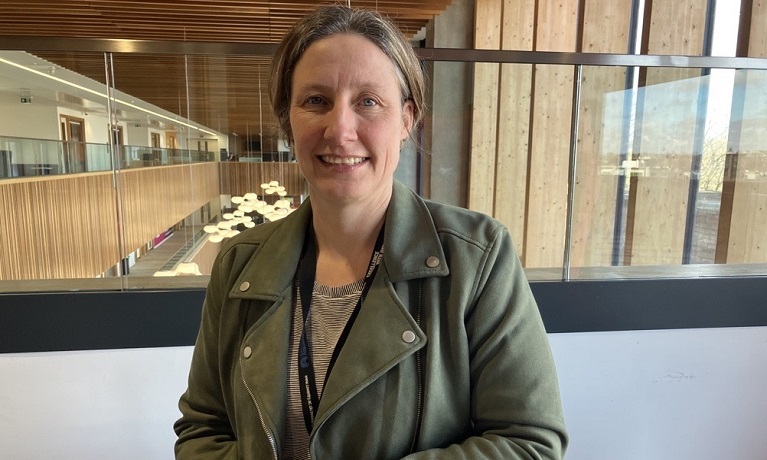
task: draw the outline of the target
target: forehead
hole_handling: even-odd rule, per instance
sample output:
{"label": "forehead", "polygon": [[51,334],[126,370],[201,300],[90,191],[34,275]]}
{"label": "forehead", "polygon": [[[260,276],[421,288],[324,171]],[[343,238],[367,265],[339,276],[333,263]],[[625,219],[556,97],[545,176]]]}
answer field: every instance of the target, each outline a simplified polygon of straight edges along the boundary
{"label": "forehead", "polygon": [[393,61],[371,40],[359,34],[343,33],[321,38],[308,46],[296,64],[293,77],[293,84],[302,84],[320,80],[332,79],[351,82],[364,82],[370,84],[387,85],[393,81],[398,86],[397,70]]}

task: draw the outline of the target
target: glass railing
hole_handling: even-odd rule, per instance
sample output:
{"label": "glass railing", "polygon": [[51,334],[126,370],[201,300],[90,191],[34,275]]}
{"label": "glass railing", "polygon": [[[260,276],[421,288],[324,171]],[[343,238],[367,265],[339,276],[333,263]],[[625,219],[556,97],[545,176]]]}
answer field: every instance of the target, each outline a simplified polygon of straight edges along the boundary
{"label": "glass railing", "polygon": [[0,179],[8,178],[29,177],[101,171],[108,171],[112,169],[112,163],[108,145],[79,142],[64,142],[52,140],[20,138],[0,136]]}
{"label": "glass railing", "polygon": [[[110,145],[81,142],[20,138],[0,136],[0,179],[17,178],[105,171],[111,171],[113,167]],[[125,146],[116,146],[121,161],[120,165],[122,169],[208,162],[216,160],[214,152],[145,147],[127,145]]]}
{"label": "glass railing", "polygon": [[[575,169],[571,200],[572,208],[567,254],[574,278],[613,277],[617,275],[643,277],[728,274],[767,274],[767,104],[767,70],[589,67],[582,69],[579,103],[575,112],[578,129],[578,141],[570,156]],[[634,74],[643,78],[647,84],[621,89],[621,83]],[[606,87],[605,82],[617,82],[613,88]]]}
{"label": "glass railing", "polygon": [[215,153],[206,151],[174,149],[135,146],[130,145],[118,146],[117,147],[121,160],[122,169],[143,167],[176,165],[216,161]]}
{"label": "glass railing", "polygon": [[[498,54],[495,62],[486,61],[494,53],[482,51],[482,60],[472,59],[471,50],[453,50],[427,58],[431,101],[418,149],[409,144],[401,156],[396,176],[427,197],[491,214],[508,227],[529,277],[538,280],[712,276],[767,273],[767,63],[762,59],[739,59],[736,66],[721,58],[651,60],[648,56],[613,56],[537,53]],[[272,204],[280,197],[262,186],[274,181],[286,187],[291,206],[299,205],[304,190],[290,152],[272,136],[278,131],[259,92],[269,57],[245,54],[184,56],[182,48],[175,56],[146,53],[115,55],[113,72],[118,94],[112,102],[94,96],[86,105],[85,132],[90,140],[102,137],[105,143],[68,143],[13,137],[21,125],[0,121],[0,176],[17,178],[72,173],[126,170],[124,174],[71,178],[53,185],[36,179],[34,188],[23,181],[1,181],[3,238],[0,242],[0,290],[37,290],[33,282],[78,279],[79,286],[133,288],[205,284],[218,244],[206,237],[204,228],[234,219],[241,197],[249,193]],[[187,77],[170,79],[161,71],[145,72],[148,87],[163,85],[162,95],[177,94],[173,101],[153,100],[177,108],[179,115],[127,96],[140,88],[127,76],[134,67],[155,64],[167,70],[183,63]],[[242,78],[204,83],[212,69],[251,68]],[[184,145],[178,148],[119,145],[114,166],[106,139],[118,130],[126,144]],[[25,106],[17,114],[36,124],[42,117]],[[102,53],[80,53],[81,68],[92,59],[104,61]],[[28,52],[45,56],[47,62],[68,62],[54,53]],[[79,261],[77,272],[58,265],[63,261]],[[84,95],[72,88],[67,101]],[[56,69],[56,76],[67,76],[67,68]],[[111,110],[114,116],[90,120]],[[186,165],[182,168],[153,168],[168,165]],[[42,111],[42,100],[31,105]]]}

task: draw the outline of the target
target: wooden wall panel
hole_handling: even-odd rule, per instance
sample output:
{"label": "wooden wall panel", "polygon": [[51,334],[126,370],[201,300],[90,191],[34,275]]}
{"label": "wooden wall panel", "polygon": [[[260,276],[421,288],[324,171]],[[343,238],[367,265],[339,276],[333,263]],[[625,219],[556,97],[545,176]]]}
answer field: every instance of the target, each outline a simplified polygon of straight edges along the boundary
{"label": "wooden wall panel", "polygon": [[[469,208],[491,213],[506,224],[515,235],[524,234],[523,263],[528,267],[560,266],[564,241],[574,68],[538,65],[529,73],[520,65],[504,64],[497,73],[493,65],[475,67]],[[682,261],[691,165],[694,152],[696,114],[682,121],[664,148],[641,138],[643,123],[662,123],[671,101],[663,95],[641,100],[645,109],[633,144],[635,157],[648,175],[631,177],[624,263],[645,265],[678,264]],[[495,48],[500,14],[500,48],[505,49],[532,49],[539,51],[572,51],[626,53],[629,47],[632,1],[583,0],[522,2],[504,1],[481,0],[476,3],[475,48]],[[584,70],[578,130],[579,165],[576,184],[572,262],[576,266],[611,265],[614,225],[619,213],[616,207],[622,148],[619,141],[613,146],[605,143],[605,94],[621,94],[626,85],[626,70],[618,68],[592,69]],[[706,23],[707,0],[647,0],[641,53],[649,54],[702,55]],[[674,92],[684,85],[688,102],[698,92],[700,69],[655,69],[639,73],[642,90]],[[766,13],[762,2],[753,3],[754,28],[750,31],[752,43],[762,43]],[[612,97],[610,104],[623,104],[619,97]]]}
{"label": "wooden wall panel", "polygon": [[[570,150],[574,68],[570,66],[536,65],[534,73],[534,87],[532,111],[532,127],[528,176],[528,199],[524,262],[526,267],[561,267],[563,263],[567,213],[568,167]],[[577,47],[578,11],[579,2],[575,0],[557,1],[545,0],[538,3],[536,35],[536,51],[575,51]]]}
{"label": "wooden wall panel", "polygon": [[567,212],[567,202],[569,175],[569,158],[571,135],[572,106],[574,69],[570,66],[549,66],[537,65],[535,72],[531,149],[528,182],[527,228],[526,234],[524,263],[527,268],[548,267],[561,267],[563,263]]}
{"label": "wooden wall panel", "polygon": [[7,280],[74,278],[94,277],[114,265],[118,258],[117,243],[115,196],[112,174],[107,172],[28,179],[13,179],[0,181],[0,279]]}
{"label": "wooden wall panel", "polygon": [[[616,198],[621,144],[615,133],[620,130],[621,118],[606,118],[606,108],[620,111],[621,107],[605,107],[609,102],[622,101],[622,97],[605,98],[609,94],[619,94],[626,89],[626,69],[619,67],[583,67],[577,144],[578,152],[572,233],[571,266],[576,267],[611,266],[616,208]],[[582,48],[584,52],[611,53],[627,53],[630,47],[629,40],[632,0],[590,0],[585,3],[583,18]],[[604,132],[606,123],[611,123],[609,140],[605,140]]]}
{"label": "wooden wall panel", "polygon": [[524,238],[526,227],[527,182],[530,139],[530,125],[532,94],[533,65],[503,64],[501,70],[497,143],[497,162],[495,172],[495,200],[492,214],[508,227],[514,240],[516,251],[524,259]]}
{"label": "wooden wall panel", "polygon": [[[732,210],[726,263],[767,263],[767,175],[767,140],[764,140],[765,146],[764,151],[757,153],[738,153],[737,174],[735,178],[735,189],[732,204]],[[763,135],[767,135],[767,128],[763,126],[762,131]]]}
{"label": "wooden wall panel", "polygon": [[579,25],[578,19],[579,0],[538,0],[537,7],[536,38],[535,47],[536,51],[553,51],[574,52],[577,48],[577,36]]}
{"label": "wooden wall panel", "polygon": [[122,208],[125,236],[125,246],[123,257],[145,244],[162,231],[169,228],[214,199],[219,196],[220,185],[217,163],[199,163],[197,164],[123,170],[118,179],[118,183],[122,190]]}
{"label": "wooden wall panel", "polygon": [[[764,71],[739,71],[735,82],[744,87],[743,104],[740,114],[734,114],[732,118],[741,118],[741,122],[734,126],[735,132],[730,133],[732,138],[737,139],[737,143],[731,151],[734,158],[735,166],[731,180],[732,194],[726,197],[723,192],[722,213],[721,217],[727,219],[729,239],[723,243],[726,244],[726,257],[716,262],[737,263],[763,263],[767,261],[767,175],[767,117],[764,105],[764,95],[767,90],[767,78]],[[752,1],[751,19],[748,52],[748,57],[767,57],[767,1]]]}
{"label": "wooden wall panel", "polygon": [[[736,72],[733,89],[735,96],[733,102],[720,210],[715,263],[751,263],[767,260],[767,224],[764,220],[767,215],[767,184],[762,175],[767,169],[767,115],[763,96],[767,91],[767,77],[763,71],[751,71],[741,70]],[[739,54],[751,57],[767,57],[767,1],[744,1],[741,13],[741,30],[746,32],[739,37]]]}
{"label": "wooden wall panel", "polygon": [[748,57],[758,57],[767,58],[767,1],[763,0],[754,0],[752,3],[751,22],[748,52]]}
{"label": "wooden wall panel", "polygon": [[[518,253],[524,258],[524,242],[527,193],[527,172],[529,147],[533,65],[501,64],[500,76],[496,165],[493,215],[508,227],[513,238]],[[535,15],[535,0],[505,0],[503,8],[503,23],[501,48],[505,50],[533,50]]]}
{"label": "wooden wall panel", "polygon": [[645,29],[648,33],[644,52],[649,54],[694,55],[703,55],[703,47],[708,0],[647,0],[651,6],[649,24]]}
{"label": "wooden wall panel", "polygon": [[[488,63],[475,63],[474,68],[474,85],[471,140],[471,158],[469,170],[469,189],[468,204],[469,208],[492,215],[493,211],[497,137],[498,109],[499,65]],[[501,40],[501,21],[503,6],[502,0],[477,0],[475,20],[475,49],[499,49]]]}
{"label": "wooden wall panel", "polygon": [[468,205],[470,209],[493,215],[494,198],[497,134],[498,99],[498,64],[476,63],[474,67],[474,86],[471,140],[471,159],[469,169],[469,190]]}
{"label": "wooden wall panel", "polygon": [[[567,211],[567,184],[573,88],[573,68],[569,66],[537,66],[515,65],[477,64],[475,68],[469,207],[495,216],[510,228],[523,262],[528,267],[561,266],[564,249],[564,236]],[[576,51],[579,1],[528,0],[524,1],[479,0],[476,4],[475,48],[536,50],[545,51]]]}
{"label": "wooden wall panel", "polygon": [[[28,179],[9,179],[0,182],[0,280],[92,278],[108,270],[131,252],[144,245],[157,235],[219,197],[220,193],[241,194],[259,189],[262,182],[281,179],[290,194],[299,195],[305,193],[304,181],[295,164],[261,163],[235,163],[205,163],[124,170],[116,175],[116,182],[121,192],[120,209],[122,213],[125,249],[119,250],[115,180],[111,172],[53,176]],[[215,257],[216,249],[206,248],[197,255],[201,269]]]}
{"label": "wooden wall panel", "polygon": [[[649,177],[636,177],[631,180],[632,190],[628,214],[626,251],[624,261],[626,265],[670,265],[682,263],[687,208],[694,139],[694,113],[688,129],[675,135],[675,142],[659,151],[650,152],[640,143],[639,158],[648,162],[652,169]],[[652,0],[651,5],[651,14],[644,53],[655,54],[702,55],[706,17],[707,0]],[[642,79],[646,87],[700,77],[700,70],[654,68],[647,71]],[[645,113],[663,114],[664,101],[657,99],[645,102]],[[657,112],[648,107],[653,104],[659,105]]]}
{"label": "wooden wall panel", "polygon": [[586,0],[584,5],[582,23],[582,38],[581,51],[588,53],[613,53],[624,54],[630,51],[630,31],[633,0]]}

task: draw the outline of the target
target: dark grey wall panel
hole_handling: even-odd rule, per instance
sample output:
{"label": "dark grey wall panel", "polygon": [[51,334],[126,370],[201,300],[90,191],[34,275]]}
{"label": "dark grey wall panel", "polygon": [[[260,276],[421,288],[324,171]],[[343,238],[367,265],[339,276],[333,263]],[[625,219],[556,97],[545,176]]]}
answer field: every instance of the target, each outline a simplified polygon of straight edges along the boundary
{"label": "dark grey wall panel", "polygon": [[767,326],[767,277],[716,278],[547,282],[530,283],[539,305],[548,333],[571,332],[699,328]]}
{"label": "dark grey wall panel", "polygon": [[0,353],[153,347],[179,346],[193,344],[197,333],[205,290],[196,290],[101,292],[80,292],[0,295]]}
{"label": "dark grey wall panel", "polygon": [[[0,353],[177,346],[193,345],[196,336],[204,294],[203,289],[163,291],[81,292],[0,295]],[[719,278],[600,281],[535,282],[531,284],[549,333],[694,328],[767,326],[767,277],[735,278]]]}

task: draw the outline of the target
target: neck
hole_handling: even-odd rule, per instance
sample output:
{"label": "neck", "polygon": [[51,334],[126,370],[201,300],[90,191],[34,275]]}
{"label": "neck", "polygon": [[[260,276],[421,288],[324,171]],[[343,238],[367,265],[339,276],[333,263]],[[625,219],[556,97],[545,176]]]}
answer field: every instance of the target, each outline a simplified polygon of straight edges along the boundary
{"label": "neck", "polygon": [[316,281],[329,286],[340,286],[360,280],[364,277],[379,233],[383,225],[389,199],[375,206],[329,205],[312,201],[312,222],[318,251],[317,260]]}

